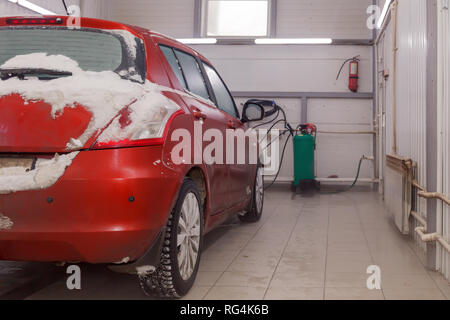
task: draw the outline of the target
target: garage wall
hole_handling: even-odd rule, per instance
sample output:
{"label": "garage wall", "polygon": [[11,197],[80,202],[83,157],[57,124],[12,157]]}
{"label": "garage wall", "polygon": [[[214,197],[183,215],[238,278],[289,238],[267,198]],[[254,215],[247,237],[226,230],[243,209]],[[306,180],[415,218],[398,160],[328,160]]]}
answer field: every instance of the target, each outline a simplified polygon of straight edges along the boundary
{"label": "garage wall", "polygon": [[372,39],[371,31],[366,27],[367,15],[365,14],[368,7],[372,4],[372,0],[278,0],[278,8],[277,37],[331,37],[335,39]]}
{"label": "garage wall", "polygon": [[[36,13],[6,0],[0,0],[0,16],[26,15],[40,15]],[[62,1],[58,0],[32,0],[32,2],[46,9],[54,12],[58,14],[65,14],[65,10]],[[68,6],[73,5],[80,5],[80,0],[67,0],[66,2]]]}
{"label": "garage wall", "polygon": [[[348,69],[346,68],[338,81],[335,80],[340,66],[345,59],[361,54],[360,92],[372,92],[372,56],[370,46],[278,46],[232,45],[193,46],[212,61],[229,85],[233,92],[253,92],[252,97],[239,97],[237,102],[242,103],[248,98],[256,98],[258,92],[332,92],[347,93]],[[277,0],[277,37],[331,37],[337,39],[371,39],[373,33],[366,27],[367,7],[372,4],[372,0]],[[178,38],[194,37],[194,0],[133,0],[127,1],[107,0],[108,9],[101,5],[106,0],[82,0],[82,15],[111,19],[141,26]],[[306,120],[317,123],[323,130],[334,131],[372,130],[372,100],[334,99],[312,99],[308,101],[307,119],[301,119],[302,100],[293,98],[277,99],[278,103],[288,110],[289,120],[296,125]],[[342,178],[351,178],[355,176],[358,159],[364,154],[369,156],[373,155],[373,136],[348,136],[324,135],[318,137],[318,177],[326,177],[336,175]],[[293,170],[292,147],[289,143],[285,164],[281,173],[281,180],[292,180]],[[365,163],[361,178],[373,178],[373,163]]]}
{"label": "garage wall", "polygon": [[[370,47],[364,46],[302,46],[298,45],[274,46],[262,46],[248,45],[234,46],[212,45],[192,46],[211,60],[233,92],[252,92],[254,96],[237,98],[238,103],[243,103],[249,98],[259,98],[258,93],[273,92],[286,93],[307,92],[325,93],[329,92],[348,93],[348,68],[344,69],[340,79],[336,82],[336,75],[343,61],[349,57],[361,55],[360,74],[360,92],[372,92],[372,52]],[[308,99],[307,119],[302,119],[302,101],[298,99],[273,97],[287,112],[289,121],[294,125],[309,121],[317,124],[320,130],[329,131],[372,131],[372,99]],[[358,162],[362,155],[373,156],[373,137],[369,135],[323,135],[318,136],[317,165],[318,177],[325,178],[334,175],[344,178],[354,178]],[[279,180],[291,181],[293,174],[293,159],[291,143],[289,144],[285,162]],[[373,163],[364,163],[361,178],[373,178]]]}
{"label": "garage wall", "polygon": [[178,38],[186,38],[193,37],[194,23],[194,0],[131,0],[127,1],[119,0],[82,0],[82,16],[107,19],[139,26],[163,33]]}
{"label": "garage wall", "polygon": [[[286,46],[222,45],[220,46],[199,46],[195,47],[213,62],[234,92],[253,92],[252,98],[257,97],[258,92],[304,92],[325,93],[330,92],[347,93],[348,68],[344,69],[340,79],[336,82],[336,75],[343,61],[357,55],[361,55],[360,92],[372,92],[372,61],[371,48],[367,46]],[[331,37],[337,39],[371,39],[371,31],[367,29],[366,22],[368,16],[366,10],[373,0],[277,0],[277,36],[282,37]],[[141,26],[178,38],[194,36],[194,14],[195,0],[80,0],[83,16],[103,18]],[[301,119],[303,104],[299,98],[285,98],[281,99],[274,97],[278,103],[287,109],[289,121],[296,125],[306,121],[315,122],[322,130],[335,131],[372,130],[372,100],[334,99],[310,99],[306,111],[307,119]],[[364,135],[358,136],[321,135],[318,139],[317,167],[319,177],[325,177],[336,175],[342,178],[353,178],[356,173],[357,162],[362,155],[373,155],[373,140],[371,136]],[[292,180],[293,171],[291,143],[289,146],[281,176],[281,180]],[[365,162],[361,178],[373,178],[373,165]],[[46,7],[54,10],[61,2],[46,0],[54,4]],[[238,102],[243,102],[248,97],[240,97]],[[0,1],[1,5],[10,2]]]}
{"label": "garage wall", "polygon": [[[276,28],[278,37],[331,37],[337,39],[372,39],[371,31],[367,29],[366,24],[367,17],[366,10],[372,4],[372,0],[277,0],[277,23]],[[81,0],[83,16],[109,19],[141,26],[178,38],[194,36],[194,12],[195,0],[131,0],[127,1],[115,0]],[[108,7],[105,11],[106,3]]]}
{"label": "garage wall", "polygon": [[372,88],[371,67],[371,51],[369,46],[323,46],[289,45],[198,45],[193,47],[215,62],[217,67],[221,69],[224,77],[228,80],[232,91],[309,92],[348,92],[348,68],[344,69],[339,80],[336,81],[336,76],[343,61],[350,57],[361,55],[360,76],[360,92],[370,92]]}
{"label": "garage wall", "polygon": [[[380,108],[385,110],[385,134],[384,155],[396,154],[411,159],[417,163],[416,178],[420,185],[427,186],[427,116],[426,112],[427,102],[426,98],[427,92],[427,9],[426,0],[399,0],[398,4],[397,41],[397,48],[396,52],[397,62],[396,69],[394,65],[394,16],[391,17],[378,46],[378,69],[380,77]],[[427,215],[427,202],[423,199],[418,199],[416,210],[426,219]],[[426,251],[426,245],[413,233],[411,234],[422,251]],[[396,119],[394,119],[394,75],[396,71],[396,79]],[[416,221],[412,219],[411,231],[419,226]],[[389,72],[389,76],[386,80],[381,76],[385,70]],[[394,148],[394,127],[396,127],[396,152]]]}
{"label": "garage wall", "polygon": [[398,63],[397,68],[398,75],[397,80],[397,134],[398,154],[411,158],[418,163],[418,168],[417,177],[421,185],[427,185],[426,174],[427,163],[426,162],[426,87],[427,39],[426,16],[427,18],[426,0],[404,0],[399,1],[397,59]]}
{"label": "garage wall", "polygon": [[[450,103],[450,15],[448,10],[439,10],[438,29],[439,27],[438,56],[438,115],[440,128],[437,129],[441,131],[438,139],[439,147],[442,153],[442,157],[438,161],[438,190],[450,198]],[[447,241],[450,241],[450,206],[438,204],[438,222],[437,231],[443,234]],[[450,254],[438,246],[437,251],[437,264],[438,268],[450,282]],[[445,6],[444,1],[438,1],[438,9]]]}

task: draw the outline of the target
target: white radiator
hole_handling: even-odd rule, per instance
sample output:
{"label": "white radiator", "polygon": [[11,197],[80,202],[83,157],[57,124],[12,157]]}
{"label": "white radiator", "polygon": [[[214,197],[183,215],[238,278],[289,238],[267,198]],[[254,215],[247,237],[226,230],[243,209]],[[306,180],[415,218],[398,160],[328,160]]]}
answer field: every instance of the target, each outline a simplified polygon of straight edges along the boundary
{"label": "white radiator", "polygon": [[388,155],[386,161],[385,184],[385,200],[388,211],[392,214],[396,225],[402,234],[409,235],[409,219],[411,212],[411,204],[412,206],[411,197],[412,193],[411,168],[412,163],[411,160],[395,156]]}

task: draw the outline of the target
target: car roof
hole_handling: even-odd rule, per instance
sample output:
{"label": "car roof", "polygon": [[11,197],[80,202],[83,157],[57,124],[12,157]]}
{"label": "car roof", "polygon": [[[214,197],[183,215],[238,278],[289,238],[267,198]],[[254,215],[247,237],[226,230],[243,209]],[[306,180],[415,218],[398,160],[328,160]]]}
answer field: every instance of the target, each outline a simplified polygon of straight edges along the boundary
{"label": "car roof", "polygon": [[[175,47],[183,50],[193,55],[210,64],[210,61],[198,52],[173,38],[141,27],[107,20],[92,18],[81,17],[80,20],[81,28],[89,28],[111,30],[126,30],[138,37],[144,39],[146,35],[151,37],[163,39]],[[11,27],[11,24],[6,22],[12,19],[15,20],[35,18],[37,19],[41,18],[48,19],[61,19],[62,23],[56,26],[68,26],[68,20],[74,17],[62,16],[42,16],[38,17],[30,16],[12,16],[10,17],[0,17],[0,27]],[[51,25],[53,24],[39,24],[39,26]]]}

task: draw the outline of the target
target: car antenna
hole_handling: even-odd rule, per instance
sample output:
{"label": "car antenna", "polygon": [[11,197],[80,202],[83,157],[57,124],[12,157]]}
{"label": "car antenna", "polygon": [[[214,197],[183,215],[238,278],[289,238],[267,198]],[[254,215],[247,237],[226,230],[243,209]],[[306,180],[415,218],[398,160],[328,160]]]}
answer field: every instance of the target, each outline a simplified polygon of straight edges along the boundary
{"label": "car antenna", "polygon": [[67,4],[66,4],[65,0],[62,0],[65,10],[67,15],[71,15],[70,14],[68,10]]}

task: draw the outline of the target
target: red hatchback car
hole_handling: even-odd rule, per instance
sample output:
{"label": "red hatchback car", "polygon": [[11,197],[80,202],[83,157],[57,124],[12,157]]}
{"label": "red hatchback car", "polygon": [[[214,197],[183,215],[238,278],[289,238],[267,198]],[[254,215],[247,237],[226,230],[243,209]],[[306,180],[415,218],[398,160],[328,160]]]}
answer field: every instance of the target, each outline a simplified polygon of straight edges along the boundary
{"label": "red hatchback car", "polygon": [[[49,17],[37,18],[11,17],[0,20],[0,260],[56,262],[84,262],[96,264],[108,264],[117,271],[138,274],[145,292],[167,297],[180,297],[186,294],[194,283],[199,265],[203,235],[237,213],[244,222],[256,222],[261,218],[264,196],[262,167],[257,164],[224,161],[226,154],[215,153],[215,162],[198,159],[198,152],[202,153],[208,144],[196,134],[196,124],[200,123],[202,132],[209,130],[225,137],[229,130],[247,129],[224,82],[208,60],[190,48],[162,35],[141,28],[102,20],[82,18],[79,27],[68,26],[68,17]],[[188,144],[195,152],[177,152],[181,137],[194,137]],[[229,150],[229,142],[221,141],[219,145]]]}

